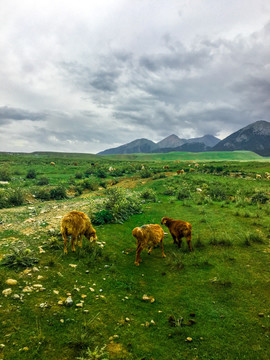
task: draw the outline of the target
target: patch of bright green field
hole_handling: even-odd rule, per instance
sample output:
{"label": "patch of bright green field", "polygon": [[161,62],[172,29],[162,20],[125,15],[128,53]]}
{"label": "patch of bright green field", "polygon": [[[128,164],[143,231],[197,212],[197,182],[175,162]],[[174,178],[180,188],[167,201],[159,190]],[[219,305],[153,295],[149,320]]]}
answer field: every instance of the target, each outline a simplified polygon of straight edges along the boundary
{"label": "patch of bright green field", "polygon": [[[91,214],[91,201],[105,197],[105,189],[58,201],[42,202],[38,200],[27,206],[1,210],[0,255],[4,256],[11,253],[14,247],[25,249],[23,254],[39,261],[28,267],[29,271],[19,266],[12,268],[1,266],[0,295],[0,331],[0,359],[10,360],[17,359],[67,360],[82,357],[86,360],[96,359],[86,355],[87,348],[101,350],[105,344],[108,355],[100,359],[160,359],[268,360],[270,356],[269,267],[270,212],[269,195],[269,181],[263,178],[256,180],[253,173],[258,170],[262,175],[270,170],[268,163],[230,163],[212,164],[203,172],[186,172],[182,177],[169,172],[163,178],[156,175],[164,174],[162,161],[156,168],[157,174],[143,179],[139,170],[131,174],[123,174],[116,186],[132,184],[132,191],[138,195],[147,190],[155,192],[155,202],[143,199],[143,213],[132,216],[122,224],[108,224],[95,226],[100,244],[90,245],[84,237],[82,250],[78,246],[74,254],[68,246],[69,253],[64,256],[62,239],[59,235],[61,216],[54,229],[50,231],[50,224],[55,217],[54,208],[73,205],[79,211],[83,202],[85,212]],[[143,260],[139,267],[134,266],[136,241],[131,234],[134,227],[149,223],[159,223],[163,215],[188,221],[192,224],[194,252],[189,252],[185,240],[180,250],[172,241],[170,234],[165,237],[164,246],[166,258],[162,259],[160,247],[155,248],[150,257],[145,250],[142,254]],[[50,179],[70,176],[89,164],[74,166],[71,159],[67,158],[66,166],[46,167]],[[11,287],[5,283],[9,277],[19,282]],[[70,307],[60,304],[72,296],[73,303]],[[143,301],[143,294],[154,298],[155,302]],[[29,167],[34,166],[41,172],[42,165],[30,162]],[[1,292],[10,287],[13,293],[6,296]],[[27,180],[25,188],[31,187],[31,180]],[[12,164],[13,170],[21,164]],[[19,252],[17,263],[22,260]],[[231,171],[238,177],[230,177]],[[124,161],[120,166],[128,166]]]}

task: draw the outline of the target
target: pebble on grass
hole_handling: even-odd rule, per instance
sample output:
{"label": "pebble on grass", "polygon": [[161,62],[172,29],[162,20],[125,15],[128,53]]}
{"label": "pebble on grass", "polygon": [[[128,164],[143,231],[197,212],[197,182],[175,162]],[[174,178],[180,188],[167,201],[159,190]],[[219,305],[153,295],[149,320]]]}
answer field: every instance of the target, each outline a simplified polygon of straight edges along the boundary
{"label": "pebble on grass", "polygon": [[17,280],[13,279],[9,278],[11,279],[7,279],[5,283],[10,286],[18,285],[17,284]]}

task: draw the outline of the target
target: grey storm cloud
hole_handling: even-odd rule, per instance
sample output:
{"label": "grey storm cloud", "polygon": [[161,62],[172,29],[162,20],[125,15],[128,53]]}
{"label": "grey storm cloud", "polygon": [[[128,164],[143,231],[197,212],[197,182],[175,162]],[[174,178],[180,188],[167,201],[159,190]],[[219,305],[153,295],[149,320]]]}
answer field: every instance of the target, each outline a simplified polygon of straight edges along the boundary
{"label": "grey storm cloud", "polygon": [[0,123],[2,124],[7,123],[14,120],[15,121],[28,120],[35,121],[45,119],[47,115],[46,113],[36,112],[32,112],[24,109],[8,107],[9,106],[3,106],[1,107],[0,108]]}
{"label": "grey storm cloud", "polygon": [[[120,2],[91,2],[80,0],[76,3],[66,0],[64,8],[50,0],[40,0],[40,10],[36,8],[35,17],[31,11],[33,2],[26,0],[22,4],[15,0],[11,0],[3,5],[0,17],[0,48],[2,55],[0,59],[0,90],[0,143],[3,150],[17,151],[50,150],[85,152],[98,152],[142,137],[157,141],[173,133],[184,138],[202,136],[207,133],[223,137],[259,119],[269,120],[270,100],[270,47],[265,45],[270,43],[270,3],[266,0],[235,0],[234,4],[220,3],[218,12],[212,0],[202,3],[196,0],[190,4],[183,0],[168,2],[159,0],[146,2],[124,0]],[[16,5],[16,12],[12,12],[13,5]],[[7,143],[6,138],[13,139]]]}

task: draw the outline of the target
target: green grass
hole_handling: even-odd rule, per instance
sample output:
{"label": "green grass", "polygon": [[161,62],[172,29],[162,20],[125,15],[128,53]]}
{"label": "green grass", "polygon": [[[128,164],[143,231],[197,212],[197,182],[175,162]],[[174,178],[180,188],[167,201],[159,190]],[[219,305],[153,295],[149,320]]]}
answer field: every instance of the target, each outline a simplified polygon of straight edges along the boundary
{"label": "green grass", "polygon": [[226,152],[224,151],[216,152],[211,152],[194,153],[186,152],[176,152],[152,154],[134,154],[114,155],[110,155],[102,156],[105,158],[127,160],[136,160],[145,161],[149,160],[160,161],[167,161],[176,160],[185,161],[192,160],[197,162],[202,161],[249,161],[256,160],[269,161],[269,158],[265,158],[253,152],[249,151],[236,151]]}
{"label": "green grass", "polygon": [[[77,155],[78,166],[69,165],[75,160],[70,156],[59,158],[56,162],[62,166],[51,167],[48,162],[48,154],[40,156],[13,156],[0,159],[8,163],[13,178],[21,171],[25,176],[29,168],[37,170],[38,176],[46,176],[53,185],[64,184],[69,193],[69,199],[44,201],[30,198],[31,202],[19,207],[4,208],[0,210],[0,256],[14,253],[13,248],[19,249],[17,255],[28,258],[9,258],[16,266],[1,266],[0,337],[0,359],[10,360],[17,359],[68,360],[80,357],[86,360],[93,359],[95,350],[106,359],[163,359],[268,360],[270,356],[269,267],[269,199],[264,202],[269,193],[269,180],[255,180],[254,173],[269,172],[270,168],[268,162],[224,162],[220,165],[213,162],[195,172],[185,174],[181,177],[169,171],[164,178],[156,175],[164,174],[162,162],[149,164],[156,177],[140,178],[141,162],[135,162],[134,172],[122,174],[116,186],[127,187],[132,191],[141,194],[143,212],[130,217],[122,224],[108,224],[95,226],[99,242],[106,242],[104,247],[90,245],[84,237],[82,250],[78,246],[73,254],[69,244],[67,256],[63,251],[63,242],[59,234],[61,215],[72,209],[81,210],[90,214],[92,203],[106,197],[106,190],[101,187],[94,191],[85,188],[80,197],[70,193],[69,177],[79,171],[84,173],[89,166],[88,160]],[[134,265],[136,242],[131,234],[132,228],[148,223],[159,223],[163,215],[188,221],[192,224],[194,251],[190,253],[184,238],[181,250],[173,243],[170,234],[165,237],[164,246],[166,258],[162,259],[160,247],[154,248],[150,257],[145,250],[141,253],[143,261],[138,268]],[[34,181],[29,179],[20,183],[25,191],[31,191]],[[114,161],[112,167],[130,169],[127,161]],[[57,303],[66,300],[69,293],[72,297],[73,305],[69,307]],[[179,188],[189,192],[189,198],[178,199]],[[108,169],[109,160],[100,160],[97,166]],[[39,260],[26,270],[24,263],[34,258]],[[8,278],[17,279],[17,285],[9,286],[5,283]],[[154,297],[154,302],[142,300],[144,294]],[[1,292],[10,287],[13,293],[5,297]],[[241,177],[231,177],[230,172],[241,173]],[[106,180],[115,179],[106,173]],[[13,179],[10,185],[19,180]],[[28,286],[32,291],[26,292]]]}

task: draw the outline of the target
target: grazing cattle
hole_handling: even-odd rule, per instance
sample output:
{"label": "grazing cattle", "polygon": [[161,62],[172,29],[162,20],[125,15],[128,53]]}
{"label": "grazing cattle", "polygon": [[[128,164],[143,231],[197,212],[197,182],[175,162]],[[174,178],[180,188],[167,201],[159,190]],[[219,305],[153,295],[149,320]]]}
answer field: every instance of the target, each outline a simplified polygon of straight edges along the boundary
{"label": "grazing cattle", "polygon": [[82,247],[82,236],[85,236],[89,240],[97,240],[96,232],[92,225],[90,220],[88,216],[84,213],[79,211],[71,211],[62,218],[61,225],[61,232],[64,242],[64,251],[67,255],[67,237],[71,234],[71,246],[73,253],[75,250],[75,244],[77,245],[79,240],[79,246]]}
{"label": "grazing cattle", "polygon": [[139,266],[139,264],[142,260],[140,256],[140,252],[141,253],[143,249],[148,248],[148,254],[150,255],[154,246],[158,245],[160,243],[161,248],[163,257],[166,257],[163,246],[164,232],[161,226],[157,224],[146,224],[148,225],[144,225],[141,227],[137,227],[133,229],[132,234],[137,240],[137,245],[135,263],[136,266]]}
{"label": "grazing cattle", "polygon": [[194,172],[196,170],[194,168],[190,168],[189,170],[190,172]]}
{"label": "grazing cattle", "polygon": [[169,169],[169,167],[170,166],[167,165],[163,166],[163,169]]}
{"label": "grazing cattle", "polygon": [[167,226],[173,238],[175,244],[176,243],[177,243],[179,248],[181,247],[182,239],[184,237],[186,238],[189,248],[190,251],[192,251],[191,239],[192,235],[191,233],[192,229],[192,225],[189,223],[185,221],[179,220],[175,220],[171,218],[167,217],[163,217],[161,220],[161,224]]}
{"label": "grazing cattle", "polygon": [[76,162],[74,162],[74,166],[78,166],[78,163]]}
{"label": "grazing cattle", "polygon": [[185,173],[186,172],[182,169],[180,170],[178,170],[177,172],[178,176],[180,173],[181,175]]}
{"label": "grazing cattle", "polygon": [[177,170],[177,175],[181,174],[180,173],[180,170]]}
{"label": "grazing cattle", "polygon": [[115,168],[111,167],[109,167],[108,171],[109,169],[109,172],[115,171]]}
{"label": "grazing cattle", "polygon": [[256,174],[256,179],[261,179],[262,178],[260,174]]}
{"label": "grazing cattle", "polygon": [[50,163],[51,166],[55,166],[55,163],[53,162]]}

